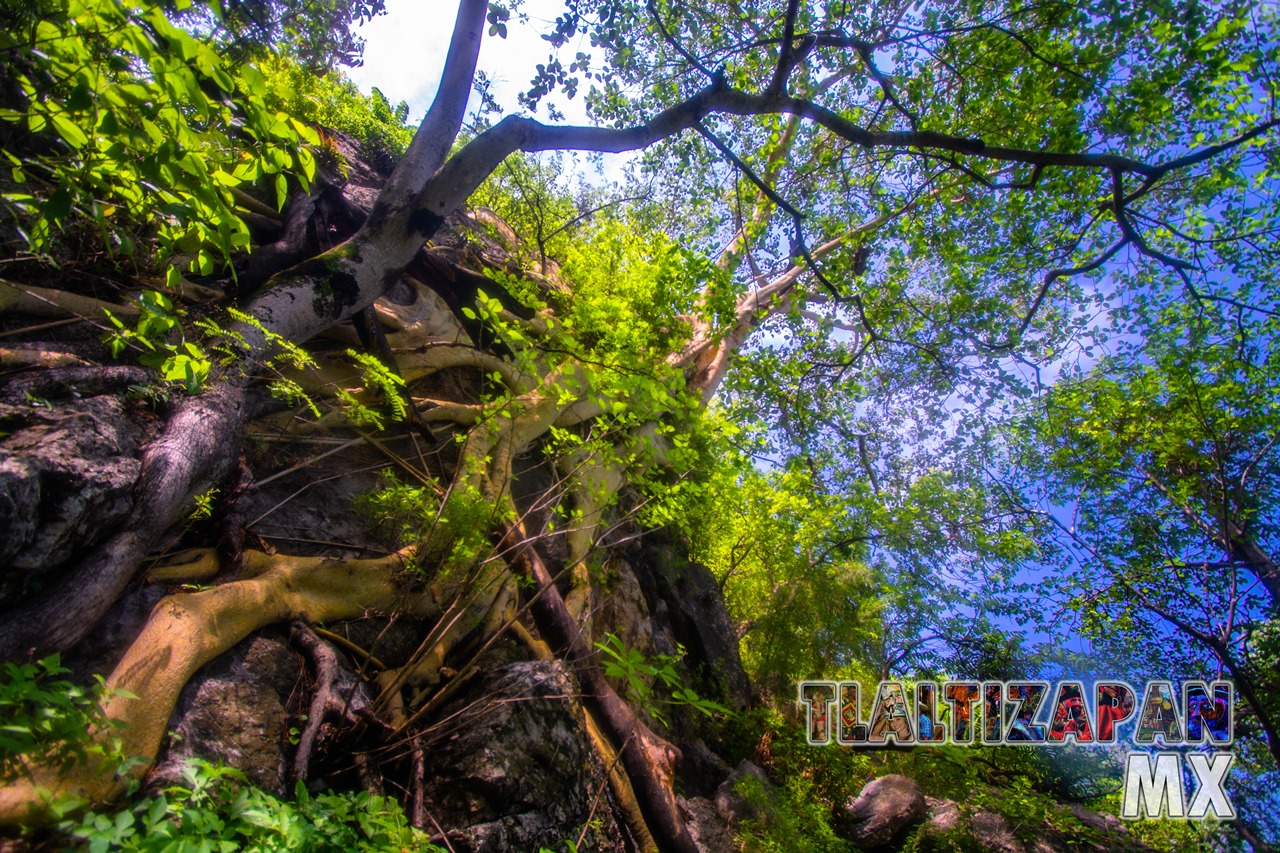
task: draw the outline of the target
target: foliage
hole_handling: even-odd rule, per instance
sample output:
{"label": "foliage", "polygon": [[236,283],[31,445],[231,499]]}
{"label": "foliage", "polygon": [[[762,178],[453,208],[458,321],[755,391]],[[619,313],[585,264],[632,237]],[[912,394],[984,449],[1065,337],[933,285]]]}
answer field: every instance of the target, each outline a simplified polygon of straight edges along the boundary
{"label": "foliage", "polygon": [[[1099,642],[1147,649],[1172,633],[1160,619],[1205,642],[1176,662],[1187,672],[1217,660],[1273,697],[1277,641],[1262,562],[1247,549],[1275,550],[1276,167],[1273,133],[1279,43],[1275,8],[1235,2],[1111,3],[1095,8],[1060,3],[854,4],[573,0],[545,36],[552,50],[521,99],[530,111],[584,94],[591,118],[617,127],[644,122],[687,99],[738,89],[741,103],[774,98],[769,116],[738,108],[699,113],[696,128],[649,147],[626,189],[611,193],[561,179],[564,158],[510,157],[469,201],[500,213],[517,235],[493,288],[454,308],[484,363],[452,429],[459,461],[453,482],[390,483],[363,505],[417,551],[423,572],[472,568],[513,508],[512,459],[535,449],[558,478],[549,525],[594,544],[609,519],[635,511],[643,525],[676,525],[721,584],[742,637],[745,663],[772,703],[753,721],[786,792],[776,826],[752,829],[760,849],[833,843],[826,812],[872,774],[899,767],[950,796],[1000,784],[993,807],[1025,827],[1061,821],[1046,799],[1060,779],[1023,750],[934,750],[900,757],[818,753],[801,746],[792,708],[796,678],[970,673],[1012,676],[1034,664],[1007,631],[1014,595],[1036,591],[1034,606]],[[323,2],[311,28],[291,25],[288,0],[230,4],[206,31],[260,66],[228,61],[155,4],[47,0],[0,41],[13,60],[2,141],[15,186],[4,198],[29,251],[57,261],[61,233],[91,225],[110,249],[212,276],[249,243],[229,190],[273,193],[277,208],[325,162],[346,171],[337,141],[306,129],[306,121],[356,136],[369,152],[401,153],[408,110],[315,70],[353,55],[343,24],[378,13],[381,2]],[[246,314],[230,330],[202,320],[208,343],[189,342],[167,298],[145,294],[135,328],[113,318],[113,348],[136,344],[170,378],[198,391],[216,355],[231,370],[248,335],[268,340],[295,368],[315,363]],[[705,711],[719,710],[678,684],[673,660],[647,661],[610,634],[600,651],[634,703],[653,709],[659,690]],[[379,393],[396,421],[408,415],[405,383],[387,364],[353,351],[367,394],[343,391],[351,420],[379,429],[389,421],[369,400]],[[214,822],[191,791],[174,826],[137,810],[121,826],[161,835]],[[202,790],[238,814],[246,789],[209,783]],[[295,379],[279,377],[272,393],[320,412]],[[521,11],[496,4],[487,11],[490,35],[502,36]],[[1084,152],[1109,159],[1104,167],[1072,167],[1069,152]],[[1029,564],[1058,573],[1055,585],[1028,582]],[[1178,626],[1194,610],[1208,611],[1210,626]],[[786,96],[821,101],[804,119]],[[276,40],[297,55],[271,55]]]}
{"label": "foliage", "polygon": [[414,563],[418,571],[428,576],[450,577],[473,568],[489,554],[490,546],[486,533],[495,521],[495,509],[473,488],[465,483],[456,483],[447,492],[438,485],[409,485],[387,473],[378,489],[357,497],[356,508],[389,536],[398,546],[415,545]]}
{"label": "foliage", "polygon": [[[604,642],[596,642],[595,647],[601,652],[606,677],[617,679],[623,684],[626,698],[633,707],[644,711],[663,724],[668,724],[659,709],[661,705],[690,707],[707,716],[727,715],[732,712],[722,705],[700,696],[690,687],[685,686],[675,667],[684,655],[684,647],[677,647],[677,655],[658,655],[653,661],[628,646],[614,633],[606,633]],[[664,694],[670,698],[660,698]]]}
{"label": "foliage", "polygon": [[89,688],[58,677],[69,673],[57,654],[33,663],[6,663],[0,664],[0,773],[0,783],[12,782],[28,773],[28,761],[35,756],[64,772],[75,766],[93,762],[104,772],[112,772],[121,766],[124,760],[110,739],[90,739],[93,730],[110,732],[116,724],[103,713],[103,704],[113,695],[99,675]]}
{"label": "foliage", "polygon": [[1224,670],[1235,680],[1243,700],[1270,733],[1280,730],[1273,654],[1267,650],[1267,625],[1280,602],[1280,585],[1274,575],[1280,528],[1277,506],[1280,466],[1275,450],[1280,431],[1274,400],[1277,381],[1273,322],[1258,325],[1247,338],[1230,318],[1173,305],[1148,318],[1141,350],[1124,344],[1083,371],[1069,373],[1043,395],[1013,433],[1022,470],[1035,469],[1035,478],[1016,487],[1053,522],[1045,537],[1044,558],[1053,573],[1062,622],[1076,627],[1099,648],[1161,677],[1213,677]]}
{"label": "foliage", "polygon": [[204,350],[198,344],[186,340],[178,316],[181,312],[170,299],[155,291],[144,291],[137,300],[139,315],[134,329],[130,329],[107,309],[105,313],[114,330],[106,339],[113,356],[117,357],[130,345],[145,351],[138,359],[141,364],[158,369],[165,380],[182,382],[187,393],[196,394],[207,378],[212,365]]}
{"label": "foliage", "polygon": [[[378,392],[394,421],[404,421],[408,411],[404,396],[404,380],[386,365],[375,355],[348,349],[347,354],[358,366],[367,392]],[[381,430],[385,423],[381,413],[362,402],[351,392],[343,388],[336,388],[335,395],[346,405],[345,414],[356,425],[369,426]]]}
{"label": "foliage", "polygon": [[801,776],[790,777],[781,791],[769,792],[760,780],[750,775],[745,775],[734,788],[760,816],[744,820],[738,837],[746,853],[840,853],[853,849],[850,844],[839,837],[830,825],[830,809],[820,800],[815,798],[812,782]]}
{"label": "foliage", "polygon": [[231,66],[212,46],[171,23],[160,4],[116,0],[49,0],[0,35],[0,47],[11,64],[12,92],[0,113],[7,126],[0,151],[11,165],[12,188],[4,192],[4,206],[31,252],[50,257],[59,231],[86,222],[98,231],[107,251],[130,255],[142,248],[142,261],[178,258],[190,270],[207,276],[223,268],[233,251],[247,249],[250,237],[235,210],[229,189],[264,179],[273,182],[278,205],[284,204],[290,174],[306,186],[314,175],[315,159],[303,143],[317,143],[317,136],[304,124],[265,106],[266,77],[252,65]]}
{"label": "foliage", "polygon": [[311,73],[321,73],[338,65],[357,66],[362,62],[364,40],[352,32],[353,28],[385,13],[385,0],[235,0],[227,0],[218,4],[200,4],[185,9],[179,20],[187,28],[208,33],[220,46],[225,54],[237,59],[254,58],[277,52],[293,56]]}
{"label": "foliage", "polygon": [[132,807],[113,815],[88,813],[79,825],[68,823],[63,828],[86,842],[90,853],[109,851],[257,851],[360,851],[364,853],[411,850],[426,853],[442,850],[426,841],[426,834],[410,826],[397,800],[364,792],[312,794],[299,782],[292,801],[283,801],[249,784],[243,774],[234,769],[193,759],[183,769],[184,784],[168,788],[162,793],[138,800]]}
{"label": "foliage", "polygon": [[308,124],[347,133],[360,142],[362,154],[372,163],[385,166],[389,158],[403,154],[411,137],[411,130],[405,126],[409,106],[403,102],[393,107],[376,87],[370,96],[362,95],[352,82],[338,71],[316,74],[297,61],[284,54],[267,54],[258,59],[257,64],[268,81],[263,100],[270,107]]}

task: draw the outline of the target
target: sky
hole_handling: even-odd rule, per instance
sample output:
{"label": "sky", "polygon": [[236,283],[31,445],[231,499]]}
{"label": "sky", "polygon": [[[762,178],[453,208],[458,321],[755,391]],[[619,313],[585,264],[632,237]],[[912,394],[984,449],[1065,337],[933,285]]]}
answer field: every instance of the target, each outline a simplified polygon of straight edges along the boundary
{"label": "sky", "polygon": [[[458,0],[386,0],[387,13],[358,28],[358,34],[366,40],[363,66],[345,71],[366,95],[376,85],[392,103],[408,102],[410,125],[419,122],[434,98],[456,14]],[[517,94],[528,85],[536,64],[547,60],[550,45],[539,37],[564,10],[564,0],[524,0],[523,11],[531,18],[527,26],[511,20],[506,39],[485,35],[477,65],[494,81],[493,93],[505,112],[518,112]],[[570,123],[587,123],[582,98],[570,102],[559,96],[554,101]],[[1012,618],[997,619],[1002,628],[1026,630],[1029,626],[1016,624]],[[1034,581],[1043,567],[1026,566],[1022,580]],[[1086,651],[1085,645],[1077,638],[1067,644],[1072,652]],[[1044,378],[1051,384],[1061,365],[1052,365]],[[568,45],[569,54],[589,47]],[[1029,638],[1033,641],[1046,639],[1032,631]],[[471,108],[479,101],[473,94]],[[613,162],[620,166],[625,157]],[[1104,323],[1107,317],[1094,318]]]}
{"label": "sky", "polygon": [[[428,110],[437,88],[458,6],[456,0],[386,0],[387,13],[360,27],[356,33],[366,40],[363,68],[345,69],[348,75],[366,95],[376,85],[393,105],[402,100],[408,102],[410,122],[416,124]],[[507,111],[517,111],[516,94],[528,85],[537,63],[546,61],[550,46],[539,37],[564,9],[563,0],[526,0],[522,9],[530,18],[530,26],[522,26],[512,19],[506,39],[485,35],[477,65],[493,79],[495,97]],[[555,101],[570,123],[586,122],[581,97],[569,103],[561,97]]]}

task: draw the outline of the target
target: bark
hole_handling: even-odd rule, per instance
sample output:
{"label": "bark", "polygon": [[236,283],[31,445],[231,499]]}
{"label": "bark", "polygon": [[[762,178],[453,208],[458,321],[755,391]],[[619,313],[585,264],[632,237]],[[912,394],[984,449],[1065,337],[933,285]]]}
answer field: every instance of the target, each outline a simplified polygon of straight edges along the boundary
{"label": "bark", "polygon": [[74,391],[86,396],[105,393],[130,384],[144,385],[152,379],[153,373],[146,368],[124,365],[105,365],[101,366],[56,367],[18,375],[0,385],[0,398],[23,404],[30,397],[47,398],[61,396]]}
{"label": "bark", "polygon": [[[98,548],[49,591],[12,614],[0,628],[0,659],[13,660],[67,650],[83,639],[118,598],[149,551],[181,516],[193,495],[218,484],[230,470],[239,448],[245,419],[245,377],[239,373],[213,385],[199,396],[188,398],[144,456],[133,515],[125,529]],[[440,93],[365,224],[349,242],[273,278],[264,292],[245,307],[270,333],[292,341],[304,341],[370,305],[394,281],[423,246],[424,234],[410,226],[419,187],[439,167],[462,122],[487,7],[486,0],[463,0],[443,75]],[[270,351],[271,339],[254,326],[238,326],[250,349],[244,356],[250,366]]]}
{"label": "bark", "polygon": [[57,318],[70,317],[91,318],[95,320],[104,319],[104,309],[120,317],[138,316],[139,308],[130,304],[115,304],[65,291],[28,285],[19,285],[0,279],[0,315],[11,312],[36,317]]}
{"label": "bark", "polygon": [[124,529],[91,552],[66,579],[10,614],[0,628],[0,659],[13,660],[41,656],[73,647],[85,637],[120,596],[141,563],[162,535],[184,516],[193,495],[218,485],[235,466],[244,424],[245,382],[241,380],[220,382],[198,397],[187,398],[166,426],[164,434],[145,451],[132,514]]}
{"label": "bark", "polygon": [[310,775],[310,763],[321,727],[330,715],[351,723],[357,722],[359,714],[367,710],[367,697],[361,694],[359,681],[344,685],[349,688],[345,694],[338,682],[342,672],[336,652],[303,622],[294,622],[291,631],[291,640],[304,650],[311,659],[315,670],[315,682],[306,725],[299,739],[293,763],[293,779],[307,783]]}

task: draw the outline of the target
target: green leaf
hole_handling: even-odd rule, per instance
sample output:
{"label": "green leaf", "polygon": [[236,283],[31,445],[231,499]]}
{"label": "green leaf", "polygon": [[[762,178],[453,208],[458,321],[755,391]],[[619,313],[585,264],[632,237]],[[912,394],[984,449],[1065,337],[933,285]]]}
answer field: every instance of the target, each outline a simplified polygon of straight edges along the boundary
{"label": "green leaf", "polygon": [[74,148],[80,148],[88,144],[88,138],[80,127],[60,113],[56,113],[50,116],[50,123],[61,138]]}

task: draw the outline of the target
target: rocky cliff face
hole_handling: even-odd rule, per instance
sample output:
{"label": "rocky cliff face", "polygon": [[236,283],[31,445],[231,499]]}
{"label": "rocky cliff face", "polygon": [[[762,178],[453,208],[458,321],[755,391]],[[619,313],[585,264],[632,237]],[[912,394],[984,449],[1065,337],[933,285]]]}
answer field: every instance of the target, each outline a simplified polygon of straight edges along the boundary
{"label": "rocky cliff face", "polygon": [[[573,667],[551,657],[546,639],[515,618],[464,633],[444,650],[428,678],[386,683],[430,654],[445,622],[373,613],[313,627],[285,622],[257,631],[205,665],[183,687],[146,784],[156,790],[179,780],[183,760],[195,756],[237,767],[260,788],[286,795],[299,780],[312,788],[365,788],[400,798],[414,823],[459,853],[558,848],[570,840],[581,850],[628,851],[655,849],[636,792],[584,696],[589,693]],[[126,521],[135,510],[139,459],[173,406],[140,368],[113,366],[95,330],[71,327],[55,340],[17,333],[0,356],[9,373],[0,376],[0,612],[11,609],[56,580],[69,565]],[[348,427],[304,424],[265,393],[255,393],[240,467],[152,555],[157,564],[191,548],[213,548],[218,567],[197,577],[159,568],[139,577],[67,660],[82,675],[112,670],[138,635],[158,601],[250,576],[240,557],[247,552],[347,561],[387,554],[398,546],[396,533],[356,508],[361,496],[386,492],[390,476],[437,474],[456,466],[456,446],[409,422],[374,437]],[[690,560],[678,536],[631,527],[592,558],[593,579],[579,621],[597,644],[612,635],[644,656],[681,654],[680,677],[701,694],[738,711],[757,701],[739,656],[737,633],[712,572]],[[680,816],[702,851],[737,851],[743,825],[768,826],[776,793],[766,772],[746,761],[733,768],[705,742],[702,720],[687,708],[644,719],[678,750],[674,782]],[[851,843],[863,849],[889,849],[915,834],[937,840],[962,835],[989,851],[1058,850],[1026,846],[999,817],[943,801],[927,801],[910,779],[886,778],[871,783],[838,823]],[[394,285],[374,309],[391,348],[412,353],[424,340],[481,335],[441,292],[408,278]],[[504,223],[482,210],[455,220],[434,246],[445,277],[466,277],[468,264],[522,272],[504,245]],[[336,227],[359,220],[382,179],[348,148],[349,175],[343,186],[320,187],[307,214]],[[530,457],[511,489],[530,526],[541,527],[549,510],[537,504],[556,476],[547,463]],[[438,370],[414,393],[433,400],[474,400],[484,380],[475,370]],[[288,260],[278,250],[252,255],[242,280],[262,279]],[[349,325],[312,344],[319,352],[357,345],[363,338]],[[547,537],[543,551],[555,574],[563,576],[569,547],[559,535]],[[547,292],[563,288],[551,263],[531,275]],[[23,329],[24,318],[0,314],[6,332]],[[744,786],[765,793],[748,801]],[[320,245],[292,247],[305,255]]]}
{"label": "rocky cliff face", "polygon": [[[310,724],[316,729],[308,779],[313,788],[362,786],[403,796],[418,820],[459,853],[534,850],[572,839],[582,850],[633,851],[650,844],[584,710],[581,685],[564,663],[543,659],[526,639],[511,633],[479,652],[463,644],[442,670],[446,689],[406,739],[392,735],[390,719],[368,710],[375,671],[405,665],[432,626],[411,621],[374,618],[327,626],[326,638],[340,673],[329,685],[346,711],[310,719],[319,678],[314,656],[282,626],[259,632],[203,668],[182,692],[163,751],[146,784],[156,789],[179,781],[183,760],[194,755],[237,767],[261,788],[283,795],[294,785],[301,736]],[[120,393],[50,399],[38,407],[10,404],[3,410],[10,433],[0,449],[0,481],[6,490],[5,595],[15,599],[130,510],[130,487],[139,448],[154,431],[154,416]],[[608,553],[590,610],[597,641],[610,632],[647,654],[685,653],[682,672],[699,691],[739,710],[750,706],[754,696],[738,655],[736,633],[711,572],[688,559],[676,538],[653,530]],[[915,780],[888,775],[870,782],[840,813],[836,826],[856,849],[893,850],[913,838],[920,849],[951,849],[956,844],[993,853],[1049,853],[1071,849],[1138,849],[1117,821],[1075,807],[1074,816],[1094,833],[1086,844],[1051,826],[1029,833],[999,814],[924,796]],[[366,445],[354,445],[244,493],[222,511],[248,527],[249,536],[339,558],[386,550],[385,533],[352,509],[358,495],[375,490],[392,465]],[[748,820],[767,827],[774,788],[766,773],[748,762],[732,769],[700,739],[694,719],[673,713],[667,734],[682,752],[678,766],[679,805],[701,850],[739,851],[735,833]],[[134,586],[70,661],[83,672],[108,670],[140,629],[151,607],[175,586],[145,581]],[[315,453],[265,442],[245,460],[251,477],[294,468]],[[738,793],[745,778],[767,793],[764,806]],[[187,536],[210,535],[210,530],[195,523]]]}
{"label": "rocky cliff face", "polygon": [[[484,638],[479,631],[455,639],[431,676],[383,693],[376,680],[416,660],[432,642],[436,621],[374,618],[329,624],[303,643],[286,622],[255,633],[202,668],[181,691],[148,784],[155,789],[178,780],[183,760],[196,755],[241,768],[255,785],[286,794],[300,777],[313,787],[361,786],[402,796],[415,822],[446,838],[455,850],[509,850],[581,840],[582,849],[641,850],[652,844],[616,755],[581,703],[584,690],[572,668],[548,658],[544,639],[515,624]],[[140,458],[179,401],[142,368],[116,366],[92,324],[34,325],[19,309],[0,315],[6,340],[0,376],[0,611],[13,611],[63,578],[76,561],[127,523],[138,505]],[[244,551],[341,561],[384,555],[399,545],[396,533],[355,509],[359,496],[379,493],[410,458],[423,474],[445,476],[456,463],[456,446],[411,423],[363,441],[345,425],[297,428],[291,413],[264,392],[251,391],[248,404],[259,416],[249,421],[239,472],[215,487],[152,554],[158,564],[190,548],[212,548],[220,569],[189,579],[171,571],[139,576],[67,660],[82,675],[113,670],[159,601],[245,577]],[[728,613],[708,569],[690,562],[670,536],[631,529],[628,544],[599,552],[584,621],[590,641],[612,634],[640,653],[674,655],[683,647],[682,675],[703,694],[740,708],[752,698]],[[564,291],[553,262],[529,273],[510,252],[514,236],[499,218],[479,209],[454,219],[435,240],[428,270],[441,280],[433,288],[410,276],[395,284],[373,310],[386,352],[411,353],[431,340],[500,348],[454,304],[481,268],[529,275],[547,292]],[[293,198],[277,222],[251,219],[265,244],[247,257],[236,283],[183,284],[193,304],[257,286],[278,269],[317,253],[359,224],[386,175],[364,163],[352,140],[334,136],[346,168],[317,181],[310,198]],[[673,713],[670,733],[693,788],[713,792],[729,770],[697,737],[695,728]],[[474,400],[483,381],[474,369],[438,369],[413,392],[435,400]],[[511,488],[527,510],[556,475],[532,457]],[[380,345],[350,323],[309,344],[315,352]],[[562,536],[545,542],[547,560],[567,559]]]}
{"label": "rocky cliff face", "polygon": [[[420,722],[410,740],[387,738],[389,722],[372,714],[348,720],[337,714],[320,724],[311,765],[311,786],[363,785],[393,792],[405,787],[411,808],[456,851],[534,850],[572,839],[583,850],[640,850],[646,845],[617,790],[617,768],[605,765],[580,698],[583,692],[572,672],[557,661],[543,660],[516,636],[507,636],[472,661],[467,647],[445,663],[449,698]],[[155,415],[122,393],[47,399],[38,407],[8,404],[2,413],[11,432],[0,447],[0,483],[5,490],[4,595],[15,601],[129,513],[139,450],[154,430]],[[239,768],[254,784],[280,795],[291,789],[301,732],[306,728],[317,672],[308,654],[279,626],[254,635],[203,668],[182,692],[162,753],[146,783],[156,789],[179,782],[182,762],[194,755]],[[729,615],[709,570],[688,560],[673,537],[657,532],[639,536],[608,556],[592,607],[596,639],[611,633],[648,654],[674,654],[684,648],[684,672],[703,694],[740,708],[752,700]],[[266,545],[339,558],[386,551],[386,534],[353,508],[358,495],[376,490],[393,465],[366,444],[351,447],[240,495],[210,520],[193,520],[187,539],[216,535],[220,518],[247,525],[247,535]],[[376,619],[326,626],[339,640],[331,643],[341,671],[339,698],[360,705],[356,687],[373,679],[368,661],[350,648],[363,649],[383,667],[403,666],[432,626]],[[162,596],[182,588],[143,580],[129,591],[70,661],[81,672],[110,670]],[[264,442],[245,461],[249,476],[262,481],[332,445]],[[672,722],[692,787],[714,793],[730,771],[699,739],[681,743],[679,715]],[[708,797],[695,797],[684,804],[708,849],[731,849],[726,823]]]}

